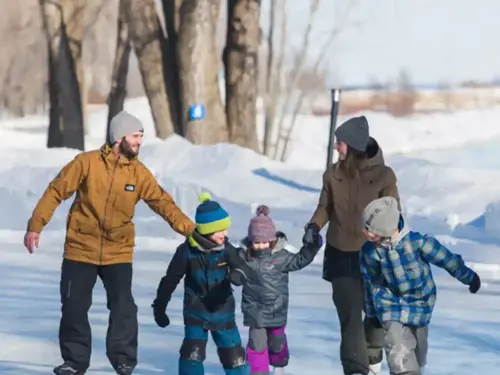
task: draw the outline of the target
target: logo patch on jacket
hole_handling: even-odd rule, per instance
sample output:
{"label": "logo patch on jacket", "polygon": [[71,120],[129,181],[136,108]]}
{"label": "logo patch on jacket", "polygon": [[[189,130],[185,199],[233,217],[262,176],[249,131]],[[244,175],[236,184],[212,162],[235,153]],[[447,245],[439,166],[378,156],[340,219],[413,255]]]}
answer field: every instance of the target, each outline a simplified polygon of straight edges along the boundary
{"label": "logo patch on jacket", "polygon": [[135,185],[130,184],[126,184],[125,187],[125,191],[134,192],[135,190]]}

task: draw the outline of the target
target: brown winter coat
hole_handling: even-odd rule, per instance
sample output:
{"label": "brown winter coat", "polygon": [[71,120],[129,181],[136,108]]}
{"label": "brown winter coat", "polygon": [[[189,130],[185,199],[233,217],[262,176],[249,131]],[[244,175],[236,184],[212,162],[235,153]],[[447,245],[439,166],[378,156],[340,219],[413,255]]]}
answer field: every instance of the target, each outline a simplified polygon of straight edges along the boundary
{"label": "brown winter coat", "polygon": [[185,235],[190,235],[194,228],[194,224],[179,208],[168,193],[163,190],[149,170],[137,158],[131,159],[116,156],[107,144],[99,150],[80,153],[62,169],[55,179],[51,182],[38,203],[28,223],[28,231],[40,233],[62,201],[68,199],[76,192],[76,197],[68,214],[64,256],[66,259],[101,265],[132,262],[135,242],[135,228],[132,220],[137,202],[141,199],[155,212],[164,218],[176,232]]}
{"label": "brown winter coat", "polygon": [[359,178],[351,179],[345,175],[336,162],[323,173],[323,184],[318,205],[310,221],[322,228],[329,222],[326,239],[329,245],[343,251],[358,251],[366,240],[362,232],[362,213],[367,204],[377,198],[384,196],[391,196],[399,200],[395,173],[390,167],[385,165],[382,151],[374,139],[371,139],[372,146],[369,150],[369,158],[364,160],[360,165]]}

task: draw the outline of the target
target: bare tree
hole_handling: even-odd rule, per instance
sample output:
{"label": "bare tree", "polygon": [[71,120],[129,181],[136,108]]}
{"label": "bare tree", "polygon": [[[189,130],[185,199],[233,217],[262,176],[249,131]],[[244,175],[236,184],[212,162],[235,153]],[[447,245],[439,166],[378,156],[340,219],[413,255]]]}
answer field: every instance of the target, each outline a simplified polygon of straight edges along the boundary
{"label": "bare tree", "polygon": [[81,50],[83,35],[83,12],[85,5],[85,0],[39,0],[43,23],[49,49],[49,84],[50,106],[50,120],[47,147],[64,147],[84,149],[84,137],[82,105],[79,82],[82,78],[81,63]]}
{"label": "bare tree", "polygon": [[[271,2],[269,29],[267,39],[267,54],[266,69],[265,92],[263,96],[264,106],[264,132],[263,153],[267,156],[271,156],[276,152],[275,125],[278,103],[278,99],[282,93],[282,86],[281,82],[283,74],[284,59],[287,42],[287,25],[286,0],[280,0]],[[276,23],[280,17],[281,20],[279,34],[279,41],[275,50]]]}
{"label": "bare tree", "polygon": [[228,0],[228,23],[226,45],[224,53],[224,58],[226,77],[226,110],[230,132],[230,141],[239,145],[257,150],[258,146],[256,130],[256,102],[258,94],[258,54],[261,35],[259,21],[261,0]]}
{"label": "bare tree", "polygon": [[129,31],[129,35],[139,62],[139,67],[143,80],[144,88],[150,104],[155,126],[157,138],[166,139],[176,131],[172,119],[172,114],[166,89],[163,66],[163,48],[162,44],[164,37],[157,14],[154,0],[122,0],[126,9],[127,19]]}
{"label": "bare tree", "polygon": [[178,42],[178,33],[180,22],[180,15],[179,17],[180,6],[183,0],[162,0],[162,5],[165,24],[165,39],[162,44],[163,50],[163,65],[166,88],[169,99],[169,105],[174,125],[175,132],[180,135],[184,136],[184,129],[182,121],[181,110],[182,106],[181,97],[179,73]]}
{"label": "bare tree", "polygon": [[393,94],[387,104],[387,111],[396,117],[403,117],[411,115],[415,112],[415,107],[419,99],[419,96],[412,82],[410,73],[405,69],[401,69],[398,76],[397,89],[394,95]]}
{"label": "bare tree", "polygon": [[[180,20],[177,49],[179,61],[179,75],[181,86],[182,117],[186,138],[195,144],[207,144],[227,141],[227,128],[218,85],[218,71],[219,66],[218,59],[212,54],[216,53],[215,42],[215,22],[212,16],[219,11],[213,6],[220,6],[212,2],[197,0],[184,0],[179,10]],[[205,106],[206,112],[205,119],[191,119],[189,115],[190,107],[197,104]]]}
{"label": "bare tree", "polygon": [[[286,80],[291,83],[286,87],[286,93],[278,125],[278,137],[277,144],[274,150],[274,159],[279,158],[282,162],[286,160],[289,144],[298,115],[302,108],[307,92],[303,90],[299,90],[297,99],[293,100],[292,94],[297,91],[303,72],[307,70],[307,57],[309,53],[310,42],[312,27],[314,23],[314,19],[318,11],[320,0],[311,0],[310,11],[308,21],[304,35],[301,48],[298,54],[291,72],[291,76]],[[312,73],[316,75],[320,74],[322,64],[323,64],[332,44],[338,37],[342,33],[349,27],[357,26],[359,24],[352,21],[349,16],[353,8],[356,4],[356,0],[349,0],[345,8],[340,11],[334,26],[328,35],[326,40],[320,49],[320,52],[312,65]],[[285,127],[286,118],[290,115],[291,111],[288,126]]]}
{"label": "bare tree", "polygon": [[119,6],[119,11],[117,25],[117,38],[114,63],[112,73],[111,86],[107,101],[109,109],[108,110],[108,115],[106,139],[109,140],[109,126],[112,118],[123,109],[125,99],[127,95],[127,77],[129,66],[131,47],[131,43],[129,33],[129,27],[127,21],[127,11],[125,1],[120,1]]}

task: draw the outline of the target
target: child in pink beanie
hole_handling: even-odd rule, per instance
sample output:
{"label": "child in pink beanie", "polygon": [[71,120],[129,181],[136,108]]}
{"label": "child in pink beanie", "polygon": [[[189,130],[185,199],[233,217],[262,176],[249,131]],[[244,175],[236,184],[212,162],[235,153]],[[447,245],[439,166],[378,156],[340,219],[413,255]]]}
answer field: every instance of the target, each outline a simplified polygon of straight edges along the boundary
{"label": "child in pink beanie", "polygon": [[274,223],[269,215],[270,211],[268,207],[262,205],[257,208],[256,216],[251,219],[248,229],[248,235],[242,242],[242,247],[240,254],[250,268],[254,270],[257,276],[248,281],[243,287],[241,307],[244,318],[244,325],[249,327],[249,338],[247,346],[247,358],[251,368],[250,374],[268,375],[270,366],[277,368],[283,368],[288,365],[289,356],[288,345],[285,330],[287,319],[289,296],[288,284],[289,280],[288,273],[302,269],[311,263],[322,245],[322,237],[318,234],[312,237],[312,242],[304,242],[302,247],[298,253],[292,253],[285,249],[286,237],[282,232],[278,232]]}

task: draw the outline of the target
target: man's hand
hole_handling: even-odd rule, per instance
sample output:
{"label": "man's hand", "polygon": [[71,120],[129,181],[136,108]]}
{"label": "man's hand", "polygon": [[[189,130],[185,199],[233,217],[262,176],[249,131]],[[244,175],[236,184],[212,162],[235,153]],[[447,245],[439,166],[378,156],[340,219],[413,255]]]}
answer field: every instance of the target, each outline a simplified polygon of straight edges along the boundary
{"label": "man's hand", "polygon": [[39,245],[40,233],[27,231],[25,235],[24,240],[24,244],[28,251],[31,255],[34,251],[34,247],[38,248]]}

